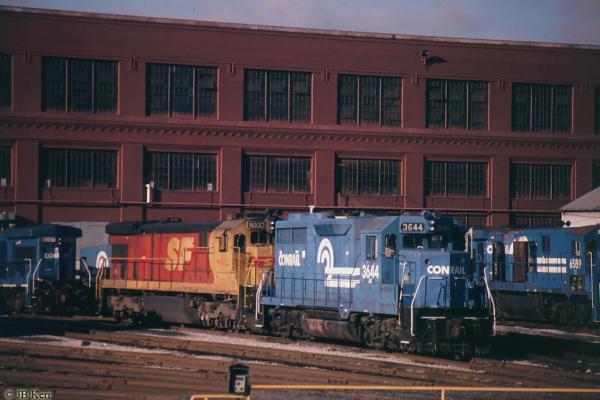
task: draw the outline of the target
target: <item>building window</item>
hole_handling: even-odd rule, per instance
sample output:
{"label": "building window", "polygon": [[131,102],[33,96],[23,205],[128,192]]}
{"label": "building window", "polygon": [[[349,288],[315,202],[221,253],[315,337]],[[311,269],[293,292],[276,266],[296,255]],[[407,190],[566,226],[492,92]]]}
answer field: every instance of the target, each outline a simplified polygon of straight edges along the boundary
{"label": "building window", "polygon": [[311,73],[256,70],[245,70],[244,101],[244,120],[282,121],[291,122],[311,122]]}
{"label": "building window", "polygon": [[147,64],[146,75],[146,109],[147,115],[189,116],[207,118],[216,117],[217,87],[217,68],[180,65],[152,64]]}
{"label": "building window", "polygon": [[510,220],[510,225],[519,228],[551,228],[562,227],[563,223],[562,222],[560,213],[523,213],[517,212],[515,213],[511,213]]}
{"label": "building window", "polygon": [[0,186],[11,186],[12,167],[11,169],[12,163],[12,153],[11,148],[0,148]]}
{"label": "building window", "polygon": [[600,86],[597,86],[595,92],[595,132],[596,134],[600,134]]}
{"label": "building window", "polygon": [[445,212],[444,215],[448,217],[453,218],[461,224],[466,227],[483,228],[487,226],[488,217],[488,213],[474,212]]}
{"label": "building window", "polygon": [[427,195],[432,196],[455,197],[487,197],[487,163],[473,162],[427,161],[425,167],[425,183]]}
{"label": "building window", "polygon": [[572,90],[571,86],[565,85],[531,84],[514,83],[513,85],[512,104],[512,131],[518,131],[541,132],[571,132],[571,118],[572,108],[571,104]]}
{"label": "building window", "polygon": [[372,126],[399,126],[401,122],[401,103],[402,81],[400,77],[361,76],[353,75],[338,75],[338,123]]}
{"label": "building window", "polygon": [[178,153],[157,152],[149,153],[147,181],[154,183],[154,188],[161,190],[216,191],[216,156],[208,154]]}
{"label": "building window", "polygon": [[488,83],[483,81],[472,81],[428,79],[426,93],[426,127],[431,128],[456,128],[482,130],[487,129],[488,119]]}
{"label": "building window", "polygon": [[511,168],[512,197],[518,199],[548,199],[569,200],[571,197],[571,165],[565,165],[522,164],[513,164]]}
{"label": "building window", "polygon": [[338,192],[344,195],[400,195],[400,189],[401,163],[397,160],[339,159],[337,165],[339,187]]}
{"label": "building window", "polygon": [[592,170],[592,187],[595,188],[600,187],[600,161],[598,161],[593,163]]}
{"label": "building window", "polygon": [[42,107],[43,111],[57,111],[105,113],[112,113],[116,112],[117,96],[117,61],[108,61],[43,57]]}
{"label": "building window", "polygon": [[252,192],[289,193],[311,193],[311,158],[306,158],[263,156],[248,156],[246,159],[246,190]]}
{"label": "building window", "polygon": [[10,108],[12,101],[12,56],[5,54],[0,54],[0,108]]}
{"label": "building window", "polygon": [[117,151],[97,150],[59,149],[47,149],[43,152],[44,178],[44,182],[47,187],[82,188],[115,188],[117,175]]}

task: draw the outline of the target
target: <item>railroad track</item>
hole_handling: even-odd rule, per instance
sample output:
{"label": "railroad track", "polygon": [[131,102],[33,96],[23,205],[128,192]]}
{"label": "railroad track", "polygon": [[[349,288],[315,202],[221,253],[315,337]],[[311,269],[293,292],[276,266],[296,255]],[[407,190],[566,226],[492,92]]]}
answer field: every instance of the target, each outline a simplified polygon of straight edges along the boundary
{"label": "railroad track", "polygon": [[[239,361],[250,365],[252,384],[370,385],[449,386],[600,387],[600,365],[594,360],[582,362],[574,357],[564,361],[563,365],[557,367],[555,359],[539,358],[532,362],[476,358],[469,363],[411,355],[386,353],[342,345],[292,341],[278,338],[218,332],[192,328],[136,330],[116,330],[110,325],[110,329],[87,332],[83,329],[63,332],[59,335],[43,335],[0,337],[0,385],[16,387],[35,382],[35,386],[55,390],[59,399],[97,398],[102,399],[181,399],[198,392],[224,393],[227,389],[229,365]],[[378,393],[372,398],[399,398],[397,393]],[[345,398],[364,398],[364,393],[344,393]],[[261,398],[283,398],[281,393],[263,394]],[[412,393],[409,398],[432,398],[420,393]]]}

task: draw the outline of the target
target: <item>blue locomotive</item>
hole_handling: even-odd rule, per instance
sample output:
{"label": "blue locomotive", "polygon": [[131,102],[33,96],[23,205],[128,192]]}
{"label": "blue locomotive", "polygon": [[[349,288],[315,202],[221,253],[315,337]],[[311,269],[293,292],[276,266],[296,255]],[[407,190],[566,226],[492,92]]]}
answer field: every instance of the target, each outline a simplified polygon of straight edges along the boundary
{"label": "blue locomotive", "polygon": [[81,230],[73,227],[57,225],[37,225],[33,226],[9,229],[0,233],[0,306],[3,312],[19,312],[26,308],[30,308],[38,312],[70,312],[87,307],[91,301],[91,275],[85,264],[76,263],[76,239],[82,236]]}
{"label": "blue locomotive", "polygon": [[600,321],[599,292],[600,280],[600,227],[520,229],[506,230],[470,230],[468,237],[469,246],[479,268],[487,271],[489,284],[496,301],[498,317],[507,320],[527,320],[576,325],[582,325]]}
{"label": "blue locomotive", "polygon": [[275,268],[258,289],[257,318],[267,332],[288,337],[317,337],[350,341],[381,349],[451,355],[467,359],[476,351],[486,349],[494,325],[491,297],[483,276],[478,275],[465,248],[465,229],[449,218],[443,218],[437,213],[424,212],[420,215],[376,216],[337,218],[327,213],[291,214],[287,221],[277,221],[275,239]]}

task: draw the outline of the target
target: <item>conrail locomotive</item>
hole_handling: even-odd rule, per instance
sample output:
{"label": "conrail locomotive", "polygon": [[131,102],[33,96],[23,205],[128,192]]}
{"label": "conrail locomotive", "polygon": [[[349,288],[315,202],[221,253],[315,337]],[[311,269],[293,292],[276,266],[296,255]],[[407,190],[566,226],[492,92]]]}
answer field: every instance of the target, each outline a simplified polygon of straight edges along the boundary
{"label": "conrail locomotive", "polygon": [[27,227],[8,229],[0,233],[0,312],[18,312],[27,308],[37,312],[53,312],[66,313],[88,311],[95,308],[93,297],[93,276],[85,263],[76,259],[76,239],[82,235],[81,229],[59,225],[35,225]]}
{"label": "conrail locomotive", "polygon": [[498,307],[498,317],[507,320],[525,320],[574,325],[587,325],[600,322],[600,304],[599,300],[600,278],[600,226],[588,226],[586,227],[490,230],[470,229],[468,236],[470,250],[476,260],[478,269],[487,271],[489,283]]}
{"label": "conrail locomotive", "polygon": [[291,214],[287,220],[276,223],[275,268],[258,291],[258,313],[262,314],[268,331],[285,336],[333,338],[357,342],[374,348],[470,357],[474,352],[484,350],[493,329],[493,314],[488,290],[483,276],[478,276],[464,247],[464,228],[449,218],[442,218],[436,213],[425,212],[418,216],[368,216],[338,219],[327,213]]}
{"label": "conrail locomotive", "polygon": [[116,318],[129,318],[138,321],[153,317],[167,321],[196,324],[227,329],[241,329],[297,338],[325,338],[347,340],[378,348],[451,355],[467,358],[479,349],[485,349],[494,326],[490,295],[483,275],[478,275],[464,246],[464,229],[450,219],[426,212],[419,216],[376,217],[372,216],[336,218],[326,213],[290,214],[288,221],[278,221],[274,227],[266,220],[236,219],[216,224],[199,224],[168,221],[108,224],[106,231],[110,236],[111,254],[110,267],[100,269],[98,281],[103,304]]}

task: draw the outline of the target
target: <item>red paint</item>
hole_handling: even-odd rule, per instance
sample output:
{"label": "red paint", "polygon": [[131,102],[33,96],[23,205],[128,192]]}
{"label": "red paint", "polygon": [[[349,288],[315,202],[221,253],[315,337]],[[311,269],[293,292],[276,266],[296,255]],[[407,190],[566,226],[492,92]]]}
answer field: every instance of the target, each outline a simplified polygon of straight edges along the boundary
{"label": "red paint", "polygon": [[[0,7],[0,39],[0,52],[13,54],[13,109],[0,111],[0,145],[14,147],[12,187],[0,194],[0,209],[15,211],[21,219],[36,222],[69,221],[116,221],[180,217],[187,221],[214,221],[240,212],[257,213],[268,207],[282,209],[284,213],[314,205],[318,208],[378,208],[393,211],[430,207],[489,212],[492,226],[506,225],[509,211],[530,210],[553,211],[567,201],[513,201],[508,193],[510,164],[515,160],[530,162],[565,162],[573,165],[573,197],[590,191],[592,162],[600,159],[600,135],[594,134],[594,92],[600,84],[600,49],[561,45],[440,39],[301,30],[267,29],[221,24],[45,11],[17,11]],[[41,112],[41,59],[46,56],[116,59],[119,63],[118,112],[113,115]],[[216,119],[145,116],[146,62],[213,66],[218,68],[218,114]],[[313,72],[312,121],[306,124],[243,121],[244,68]],[[337,80],[340,73],[402,76],[402,124],[401,128],[337,126]],[[485,80],[489,82],[489,129],[481,131],[425,129],[425,90],[427,78]],[[40,149],[49,146],[119,150],[118,188],[112,189],[46,189],[40,179]],[[159,201],[145,204],[143,163],[145,151],[205,152],[218,155],[218,184],[214,192],[162,191]],[[564,84],[573,85],[573,128],[571,134],[511,132],[511,103],[513,82]],[[243,192],[243,154],[301,155],[313,157],[312,192],[300,195]],[[394,158],[402,160],[402,194],[396,197],[362,196],[340,197],[336,192],[335,171],[336,157]],[[423,183],[423,163],[427,158],[489,162],[489,193],[485,199],[426,198]],[[426,69],[419,56],[421,47],[429,49],[430,55],[444,58],[446,62]]]}

